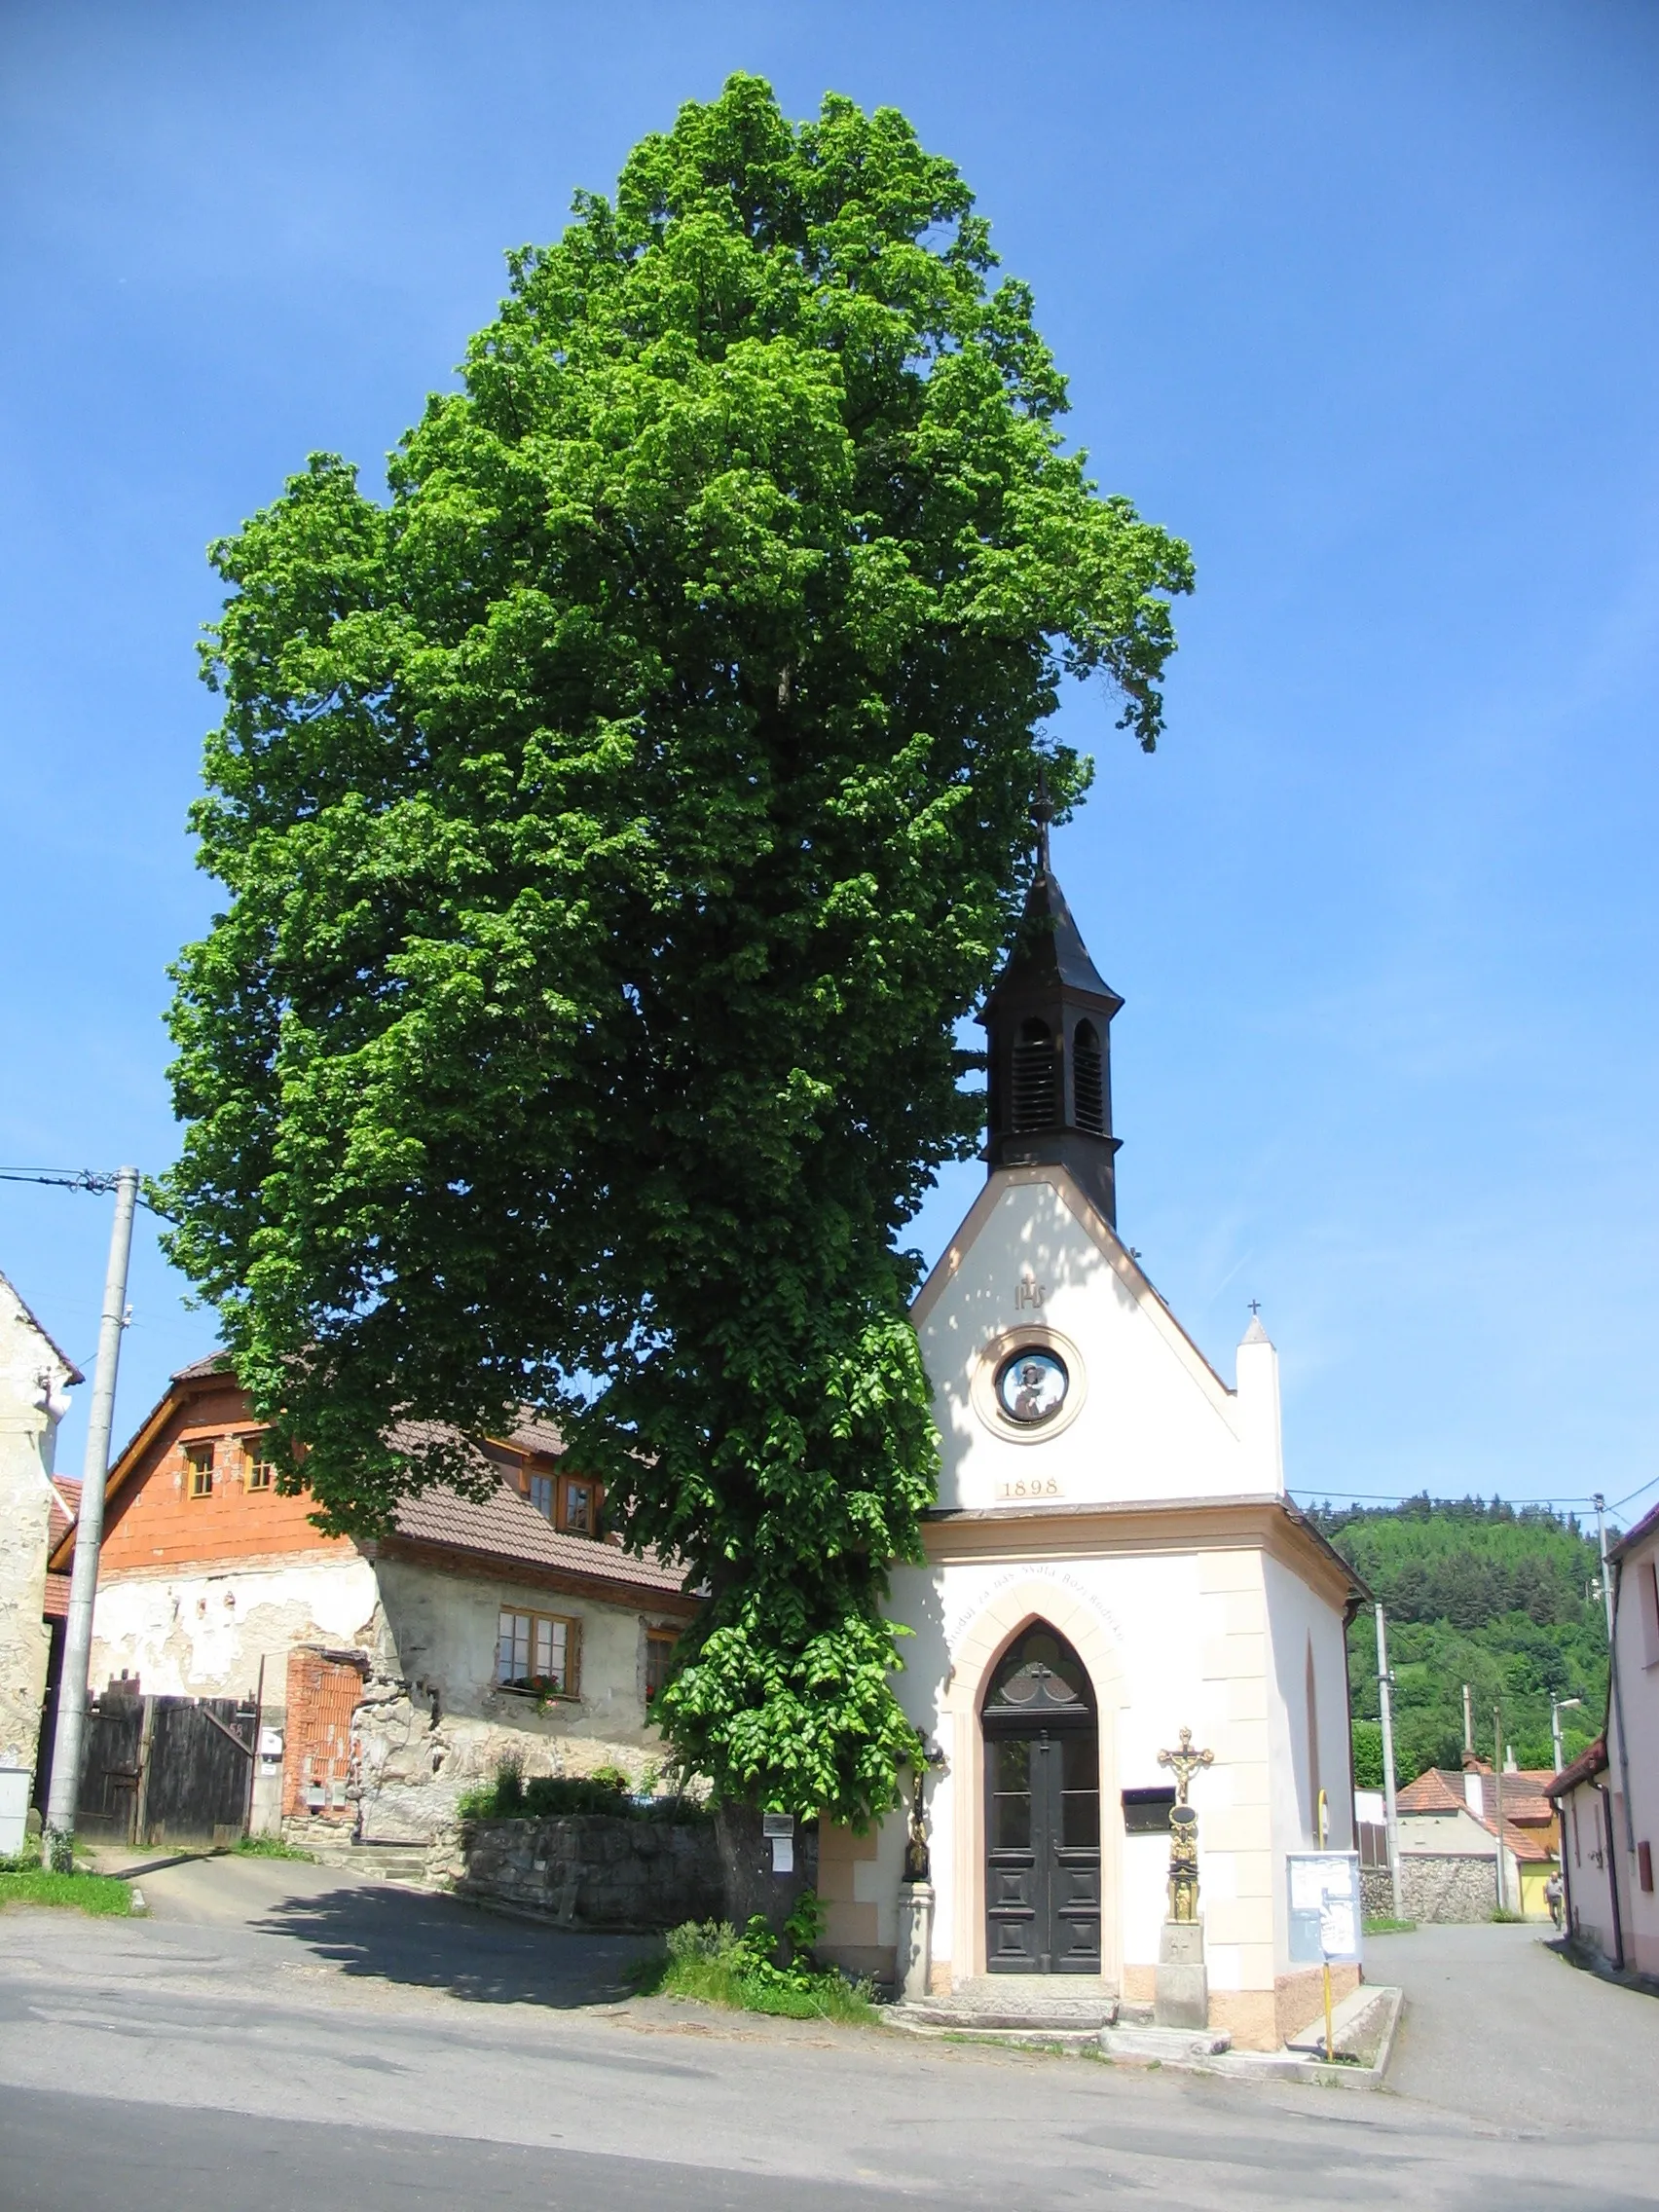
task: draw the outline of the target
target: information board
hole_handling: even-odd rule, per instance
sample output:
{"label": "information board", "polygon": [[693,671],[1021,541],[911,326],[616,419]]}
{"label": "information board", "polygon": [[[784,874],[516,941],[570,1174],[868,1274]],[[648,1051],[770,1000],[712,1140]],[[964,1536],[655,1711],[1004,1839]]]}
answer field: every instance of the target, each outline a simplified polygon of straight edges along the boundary
{"label": "information board", "polygon": [[1359,1854],[1330,1851],[1287,1855],[1289,1924],[1289,1956],[1293,1964],[1358,1963],[1361,1957],[1362,1914]]}

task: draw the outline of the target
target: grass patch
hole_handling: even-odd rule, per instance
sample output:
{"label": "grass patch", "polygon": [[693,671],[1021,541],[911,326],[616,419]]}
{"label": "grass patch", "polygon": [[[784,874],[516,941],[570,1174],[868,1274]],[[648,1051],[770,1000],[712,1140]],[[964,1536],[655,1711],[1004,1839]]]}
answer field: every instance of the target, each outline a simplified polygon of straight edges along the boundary
{"label": "grass patch", "polygon": [[1507,1907],[1497,1907],[1488,1916],[1491,1922],[1496,1924],[1522,1924],[1527,1916]]}
{"label": "grass patch", "polygon": [[244,1835],[230,1847],[230,1855],[243,1857],[315,1863],[314,1854],[291,1845],[278,1835]]}
{"label": "grass patch", "polygon": [[838,1971],[817,1968],[809,1947],[822,1931],[823,1908],[813,1892],[804,1894],[788,1926],[795,1956],[787,1968],[777,1964],[778,1941],[757,1914],[742,1936],[724,1923],[686,1924],[668,1934],[664,1954],[635,1970],[635,1985],[641,1995],[667,1994],[734,2009],[786,2017],[825,2019],[859,2025],[874,2025],[879,2018],[867,1982],[854,1983]]}
{"label": "grass patch", "polygon": [[1367,1917],[1363,1923],[1365,1935],[1378,1935],[1414,1932],[1418,1925],[1415,1920],[1407,1918],[1398,1919],[1386,1916]]}
{"label": "grass patch", "polygon": [[20,1866],[12,1861],[0,1874],[0,1909],[13,1904],[74,1908],[94,1916],[127,1916],[132,1908],[129,1884],[117,1878],[81,1871],[66,1874],[53,1872],[38,1865]]}

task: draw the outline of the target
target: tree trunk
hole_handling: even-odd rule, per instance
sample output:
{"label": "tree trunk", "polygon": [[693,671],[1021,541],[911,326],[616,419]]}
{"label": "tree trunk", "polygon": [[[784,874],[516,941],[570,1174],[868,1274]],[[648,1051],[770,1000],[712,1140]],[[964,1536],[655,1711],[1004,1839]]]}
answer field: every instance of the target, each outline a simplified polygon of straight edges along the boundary
{"label": "tree trunk", "polygon": [[804,1890],[816,1887],[818,1867],[818,1829],[816,1822],[803,1826],[797,1820],[793,1837],[794,1868],[785,1875],[772,1871],[772,1842],[763,1835],[761,1811],[749,1805],[725,1803],[716,1811],[716,1829],[724,1888],[726,1917],[741,1934],[754,1914],[761,1916],[773,1933],[782,1938],[784,1925]]}

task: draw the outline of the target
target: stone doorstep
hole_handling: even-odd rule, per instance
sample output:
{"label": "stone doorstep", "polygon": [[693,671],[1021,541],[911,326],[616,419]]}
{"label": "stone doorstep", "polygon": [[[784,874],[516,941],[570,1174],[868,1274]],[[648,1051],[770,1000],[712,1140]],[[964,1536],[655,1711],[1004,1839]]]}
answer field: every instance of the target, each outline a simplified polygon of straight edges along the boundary
{"label": "stone doorstep", "polygon": [[1120,2016],[1117,1988],[1097,1977],[1039,1975],[985,1975],[967,1980],[947,1995],[903,2001],[884,2009],[883,2017],[896,2027],[918,2031],[993,2035],[1005,2039],[1012,2034],[1051,2041],[1058,2035],[1089,2040]]}

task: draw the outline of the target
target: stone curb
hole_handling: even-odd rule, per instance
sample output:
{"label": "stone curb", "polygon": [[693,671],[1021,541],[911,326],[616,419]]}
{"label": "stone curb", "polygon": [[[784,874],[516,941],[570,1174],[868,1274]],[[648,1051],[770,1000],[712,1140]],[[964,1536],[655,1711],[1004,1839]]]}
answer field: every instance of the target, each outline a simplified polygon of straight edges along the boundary
{"label": "stone curb", "polygon": [[1373,2091],[1382,2087],[1403,2009],[1403,1992],[1395,1986],[1362,1984],[1366,2002],[1349,2015],[1359,2019],[1379,2005],[1387,2008],[1375,2059],[1370,2065],[1331,2064],[1317,2058],[1299,2055],[1289,2046],[1278,2052],[1227,2051],[1216,2055],[1157,2056],[1113,2052],[1108,2039],[1113,2031],[1104,2031],[1100,2039],[1103,2055],[1119,2065],[1196,2073],[1263,2083],[1283,2082]]}

